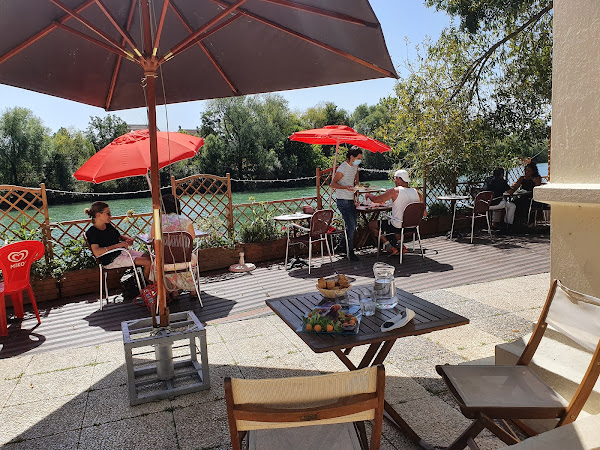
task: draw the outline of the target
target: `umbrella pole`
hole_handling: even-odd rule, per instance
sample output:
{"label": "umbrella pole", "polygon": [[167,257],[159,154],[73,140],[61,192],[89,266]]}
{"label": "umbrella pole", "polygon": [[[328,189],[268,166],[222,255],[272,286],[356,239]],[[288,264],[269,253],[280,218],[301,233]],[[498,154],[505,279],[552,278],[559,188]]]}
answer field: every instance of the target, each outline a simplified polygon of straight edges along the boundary
{"label": "umbrella pole", "polygon": [[[339,139],[337,139],[336,142],[336,146],[334,158],[334,162],[332,172],[332,182],[336,173],[337,161],[338,152],[339,148]],[[329,193],[330,191],[329,198],[329,207],[331,210],[332,206],[332,203],[333,189],[330,188]]]}
{"label": "umbrella pole", "polygon": [[155,56],[152,55],[153,48],[148,0],[141,1],[144,35],[144,72],[146,80],[146,87],[148,107],[148,118],[150,145],[151,167],[151,186],[153,213],[154,244],[156,268],[156,282],[158,295],[159,321],[160,327],[166,327],[169,323],[169,311],[166,305],[166,297],[164,281],[163,249],[160,198],[160,190],[159,167],[157,144],[156,105],[156,81],[158,64]]}

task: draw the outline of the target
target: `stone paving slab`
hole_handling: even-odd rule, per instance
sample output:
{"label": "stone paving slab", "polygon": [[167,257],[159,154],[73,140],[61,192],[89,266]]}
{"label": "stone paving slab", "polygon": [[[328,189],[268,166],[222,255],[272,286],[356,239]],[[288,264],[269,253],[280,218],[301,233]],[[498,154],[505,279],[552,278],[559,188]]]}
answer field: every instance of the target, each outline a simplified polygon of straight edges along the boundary
{"label": "stone paving slab", "polygon": [[[347,370],[332,354],[315,354],[277,317],[273,314],[235,322],[207,325],[211,389],[204,391],[130,407],[128,397],[122,342],[118,340],[97,345],[17,357],[0,360],[0,445],[8,449],[147,449],[230,449],[223,385],[223,377],[267,378],[310,375]],[[493,363],[494,345],[530,332],[549,285],[549,274],[531,276],[419,293],[423,298],[473,319],[469,325],[399,340],[386,359],[386,397],[426,440],[437,446],[446,446],[459,434],[467,423],[435,370],[435,365],[480,362]],[[385,421],[381,449],[389,450],[417,448],[405,436]],[[504,445],[489,434],[484,434],[477,440],[483,449],[495,449]],[[349,356],[352,361],[360,361],[367,348],[354,348]]]}

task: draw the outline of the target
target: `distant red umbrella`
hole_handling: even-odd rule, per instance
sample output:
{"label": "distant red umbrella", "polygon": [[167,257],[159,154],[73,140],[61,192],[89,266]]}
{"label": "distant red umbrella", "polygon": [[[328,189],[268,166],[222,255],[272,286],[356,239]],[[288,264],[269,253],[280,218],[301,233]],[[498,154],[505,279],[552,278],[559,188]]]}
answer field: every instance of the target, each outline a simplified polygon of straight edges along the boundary
{"label": "distant red umbrella", "polygon": [[333,170],[335,174],[337,162],[338,149],[340,143],[345,143],[357,146],[372,152],[386,152],[391,150],[390,147],[376,140],[361,134],[357,132],[349,126],[339,125],[327,125],[322,128],[306,130],[293,133],[289,138],[289,140],[303,142],[311,144],[328,145],[336,145]]}
{"label": "distant red umbrella", "polygon": [[[99,183],[127,177],[147,175],[151,165],[149,130],[133,131],[119,137],[94,155],[79,168],[74,175],[77,180]],[[158,159],[159,167],[162,168],[172,163],[193,157],[204,143],[204,139],[177,132],[157,132]]]}

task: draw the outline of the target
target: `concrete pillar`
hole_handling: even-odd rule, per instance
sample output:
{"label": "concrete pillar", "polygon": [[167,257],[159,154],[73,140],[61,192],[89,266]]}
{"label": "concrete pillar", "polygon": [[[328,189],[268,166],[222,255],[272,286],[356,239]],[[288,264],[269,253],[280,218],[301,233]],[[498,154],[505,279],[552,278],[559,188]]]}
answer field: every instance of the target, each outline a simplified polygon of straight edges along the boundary
{"label": "concrete pillar", "polygon": [[600,297],[600,0],[554,0],[554,24],[552,124],[552,175],[550,184],[534,189],[534,199],[551,204],[551,277],[560,279],[566,286],[585,293]]}

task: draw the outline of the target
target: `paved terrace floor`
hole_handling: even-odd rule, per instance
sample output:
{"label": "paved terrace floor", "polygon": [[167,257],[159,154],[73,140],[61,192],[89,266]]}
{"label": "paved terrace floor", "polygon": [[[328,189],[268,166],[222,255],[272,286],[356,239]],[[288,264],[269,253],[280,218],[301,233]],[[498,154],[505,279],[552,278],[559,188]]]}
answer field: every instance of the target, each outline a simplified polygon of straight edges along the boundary
{"label": "paved terrace floor", "polygon": [[[264,378],[309,375],[347,370],[333,354],[314,354],[295,333],[274,314],[249,319],[207,325],[208,351],[211,390],[129,407],[123,346],[117,333],[108,333],[115,341],[90,346],[37,353],[29,352],[24,355],[0,360],[0,446],[8,450],[95,449],[203,449],[230,450],[222,377]],[[418,434],[437,448],[446,447],[470,423],[462,416],[434,368],[436,364],[477,362],[492,363],[495,345],[515,339],[529,332],[540,313],[549,284],[549,274],[539,274],[443,289],[436,288],[438,274],[430,274],[432,287],[419,295],[429,301],[469,318],[470,324],[399,340],[384,362],[386,371],[386,398]],[[415,449],[414,445],[384,419],[382,450]],[[487,433],[476,440],[483,449],[496,449],[505,445]],[[350,357],[356,364],[367,349],[354,348]],[[528,243],[526,247],[534,253],[535,244]],[[525,260],[525,252],[517,260]],[[428,246],[438,241],[430,239]],[[472,251],[482,251],[474,246]]]}
{"label": "paved terrace floor", "polygon": [[[476,238],[474,244],[470,244],[466,236],[452,241],[442,236],[424,239],[425,259],[418,254],[407,253],[401,266],[397,257],[380,256],[380,260],[396,266],[396,285],[411,294],[474,283],[547,272],[550,266],[550,247],[547,233],[514,236],[496,236],[491,240],[485,235]],[[212,273],[202,278],[202,297],[205,306],[201,309],[199,303],[185,295],[170,305],[172,312],[193,309],[203,323],[219,323],[270,314],[264,300],[314,292],[317,278],[337,272],[348,275],[355,279],[352,286],[371,286],[373,281],[372,265],[377,261],[375,251],[371,249],[359,252],[361,261],[352,263],[338,256],[332,265],[327,262],[320,267],[320,257],[314,260],[317,266],[309,274],[306,268],[285,272],[282,262],[260,265],[250,274]],[[42,323],[38,326],[33,314],[26,314],[25,320],[9,319],[9,337],[0,337],[0,359],[15,356],[84,346],[121,340],[120,322],[148,316],[146,309],[126,302],[111,303],[100,312],[97,293],[64,301],[39,304]]]}

